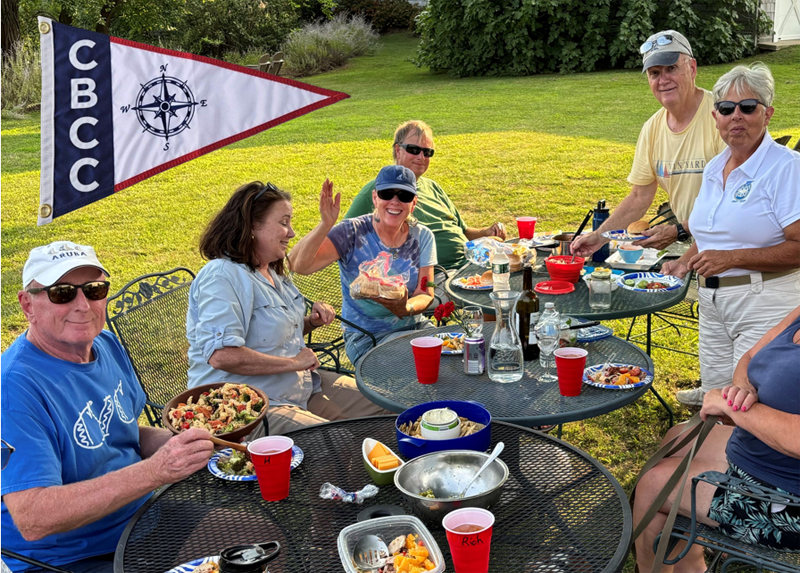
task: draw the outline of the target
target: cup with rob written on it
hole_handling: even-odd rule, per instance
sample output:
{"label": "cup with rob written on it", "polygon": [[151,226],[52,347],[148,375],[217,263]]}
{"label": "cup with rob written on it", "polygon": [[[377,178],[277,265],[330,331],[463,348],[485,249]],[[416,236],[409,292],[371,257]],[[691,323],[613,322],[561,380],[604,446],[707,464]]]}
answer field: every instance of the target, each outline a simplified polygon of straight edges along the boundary
{"label": "cup with rob written on it", "polygon": [[253,441],[247,446],[255,471],[262,497],[265,501],[278,501],[288,497],[290,486],[290,475],[293,439],[283,436],[266,436]]}
{"label": "cup with rob written on it", "polygon": [[411,342],[418,380],[421,384],[431,384],[437,382],[438,378],[443,341],[442,339],[434,337],[420,337],[412,340]]}
{"label": "cup with rob written on it", "polygon": [[444,517],[442,524],[445,529],[454,567],[456,573],[487,573],[489,568],[490,550],[493,526],[495,519],[493,514],[489,510],[478,508],[462,508],[451,512]]}

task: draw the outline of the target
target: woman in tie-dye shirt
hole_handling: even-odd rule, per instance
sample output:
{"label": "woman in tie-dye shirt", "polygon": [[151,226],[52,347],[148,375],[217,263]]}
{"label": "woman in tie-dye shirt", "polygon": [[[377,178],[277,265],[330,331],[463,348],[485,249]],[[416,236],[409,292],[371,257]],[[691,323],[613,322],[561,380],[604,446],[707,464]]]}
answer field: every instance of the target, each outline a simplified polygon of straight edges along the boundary
{"label": "woman in tie-dye shirt", "polygon": [[[411,215],[416,204],[416,180],[413,172],[402,166],[385,166],[378,175],[373,193],[374,213],[336,223],[340,209],[340,194],[333,195],[333,183],[328,180],[323,184],[320,200],[321,222],[295,246],[289,256],[292,271],[305,275],[314,273],[335,261],[339,262],[343,299],[342,316],[373,334],[379,343],[431,324],[421,314],[433,300],[433,289],[425,284],[433,279],[433,267],[436,263],[436,247],[432,232],[424,226],[418,225]],[[382,298],[352,299],[348,288],[358,275],[360,263],[377,258],[382,252],[391,254],[391,266],[389,274],[402,276],[406,283],[406,290],[403,297],[397,300]],[[354,364],[371,346],[371,339],[362,333],[345,327],[346,354]]]}

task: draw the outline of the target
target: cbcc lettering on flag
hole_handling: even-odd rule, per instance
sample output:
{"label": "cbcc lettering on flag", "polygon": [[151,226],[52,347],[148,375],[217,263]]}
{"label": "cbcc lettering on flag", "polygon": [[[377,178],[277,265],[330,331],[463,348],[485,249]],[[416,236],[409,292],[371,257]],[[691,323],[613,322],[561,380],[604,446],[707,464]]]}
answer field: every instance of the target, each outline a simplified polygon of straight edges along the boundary
{"label": "cbcc lettering on flag", "polygon": [[40,225],[170,168],[304,114],[349,97],[345,94],[199,56],[150,46],[71,27],[40,16],[39,21],[42,59],[42,154],[39,219]]}

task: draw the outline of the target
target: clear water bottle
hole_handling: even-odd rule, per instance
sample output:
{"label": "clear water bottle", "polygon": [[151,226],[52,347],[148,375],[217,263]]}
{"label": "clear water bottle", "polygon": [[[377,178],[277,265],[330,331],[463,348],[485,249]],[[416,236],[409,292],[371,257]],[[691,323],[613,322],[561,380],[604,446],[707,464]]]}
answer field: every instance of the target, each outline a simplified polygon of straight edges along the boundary
{"label": "clear water bottle", "polygon": [[492,261],[492,269],[493,291],[506,291],[510,290],[510,261],[506,253],[502,251],[498,251],[494,253]]}
{"label": "clear water bottle", "polygon": [[559,346],[561,330],[561,318],[560,313],[556,311],[554,303],[550,302],[545,304],[545,309],[540,317],[536,327],[537,337],[539,342],[540,354],[540,365],[548,370],[555,367],[555,361],[554,352]]}

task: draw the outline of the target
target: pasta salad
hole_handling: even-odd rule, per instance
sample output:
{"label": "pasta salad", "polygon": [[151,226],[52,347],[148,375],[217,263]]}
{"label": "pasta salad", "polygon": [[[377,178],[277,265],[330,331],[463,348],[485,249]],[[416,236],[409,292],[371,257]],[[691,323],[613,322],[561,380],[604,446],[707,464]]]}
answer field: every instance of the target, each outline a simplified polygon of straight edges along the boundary
{"label": "pasta salad", "polygon": [[179,432],[192,428],[203,428],[216,435],[228,433],[244,426],[257,419],[258,415],[264,407],[264,400],[253,390],[244,384],[235,384],[227,383],[220,387],[202,393],[195,403],[190,396],[186,403],[179,403],[177,408],[170,409],[169,416],[172,424]]}

